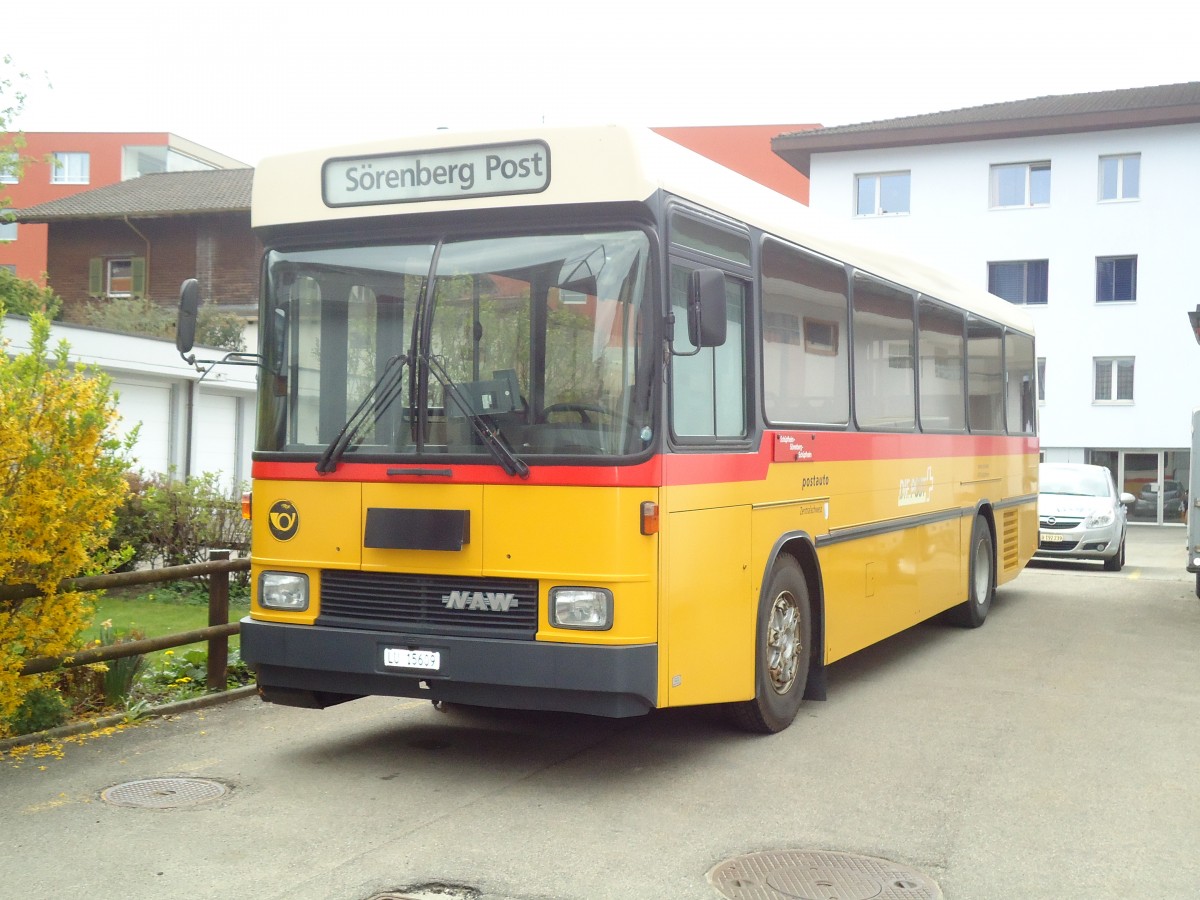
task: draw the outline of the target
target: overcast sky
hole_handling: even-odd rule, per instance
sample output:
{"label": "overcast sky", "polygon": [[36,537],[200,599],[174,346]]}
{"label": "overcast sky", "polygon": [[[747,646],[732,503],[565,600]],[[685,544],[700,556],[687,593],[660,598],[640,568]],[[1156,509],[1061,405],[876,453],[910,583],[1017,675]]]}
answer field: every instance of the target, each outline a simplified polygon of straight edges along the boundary
{"label": "overcast sky", "polygon": [[330,3],[295,0],[209,0],[103,3],[92,0],[6,3],[0,53],[13,58],[7,73],[27,72],[25,110],[14,125],[26,131],[167,131],[252,165],[268,154],[436,129],[615,122],[664,126],[739,124],[845,124],[1049,95],[1200,81],[1196,6],[1175,0],[1011,0],[996,6],[964,0],[692,0],[358,0]]}

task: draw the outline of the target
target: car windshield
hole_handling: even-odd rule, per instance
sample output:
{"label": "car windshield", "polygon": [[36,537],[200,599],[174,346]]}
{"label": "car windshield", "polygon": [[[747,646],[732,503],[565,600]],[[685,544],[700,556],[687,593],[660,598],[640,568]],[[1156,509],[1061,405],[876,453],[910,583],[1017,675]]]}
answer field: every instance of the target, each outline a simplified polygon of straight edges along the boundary
{"label": "car windshield", "polygon": [[1040,493],[1081,496],[1106,497],[1110,496],[1108,481],[1105,470],[1092,467],[1066,468],[1051,468],[1043,467],[1040,471]]}

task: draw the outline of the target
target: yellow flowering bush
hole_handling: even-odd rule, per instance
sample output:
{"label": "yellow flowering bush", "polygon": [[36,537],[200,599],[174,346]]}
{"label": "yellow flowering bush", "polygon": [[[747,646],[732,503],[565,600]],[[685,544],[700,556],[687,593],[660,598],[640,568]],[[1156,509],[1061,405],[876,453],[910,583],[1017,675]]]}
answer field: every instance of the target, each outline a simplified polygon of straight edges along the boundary
{"label": "yellow flowering bush", "polygon": [[58,592],[62,579],[104,571],[112,562],[106,540],[127,487],[123,476],[132,439],[118,439],[114,428],[117,412],[106,375],[70,363],[65,341],[49,354],[49,319],[36,311],[30,314],[31,351],[11,357],[3,332],[4,306],[0,302],[0,585],[34,584],[45,596],[21,600],[0,600],[0,738],[7,733],[7,722],[29,692],[49,684],[48,679],[17,674],[26,659],[70,654],[91,613],[86,594]]}

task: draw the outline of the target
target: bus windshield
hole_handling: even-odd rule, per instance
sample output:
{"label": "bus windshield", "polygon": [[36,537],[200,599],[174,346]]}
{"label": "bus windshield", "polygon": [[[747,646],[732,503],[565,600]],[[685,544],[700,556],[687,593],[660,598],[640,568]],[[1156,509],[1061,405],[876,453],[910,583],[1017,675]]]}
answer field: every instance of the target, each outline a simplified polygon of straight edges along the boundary
{"label": "bus windshield", "polygon": [[260,391],[258,450],[325,454],[325,460],[409,457],[497,457],[496,439],[503,457],[606,457],[639,454],[651,444],[655,347],[647,276],[649,240],[640,230],[583,234],[537,234],[485,239],[268,252],[262,349],[267,387]]}

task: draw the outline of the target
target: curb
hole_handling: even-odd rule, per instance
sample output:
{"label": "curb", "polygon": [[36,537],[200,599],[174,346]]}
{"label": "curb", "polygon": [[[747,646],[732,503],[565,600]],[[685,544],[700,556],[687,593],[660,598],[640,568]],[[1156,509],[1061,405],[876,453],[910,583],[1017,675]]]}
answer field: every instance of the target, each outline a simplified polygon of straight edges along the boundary
{"label": "curb", "polygon": [[[118,713],[103,717],[74,723],[42,731],[0,740],[0,753],[16,747],[64,738],[121,724],[127,721],[125,713]],[[257,685],[248,685],[234,689],[200,696],[149,708],[134,721],[167,716],[196,709],[205,708],[245,698],[257,694]]]}

